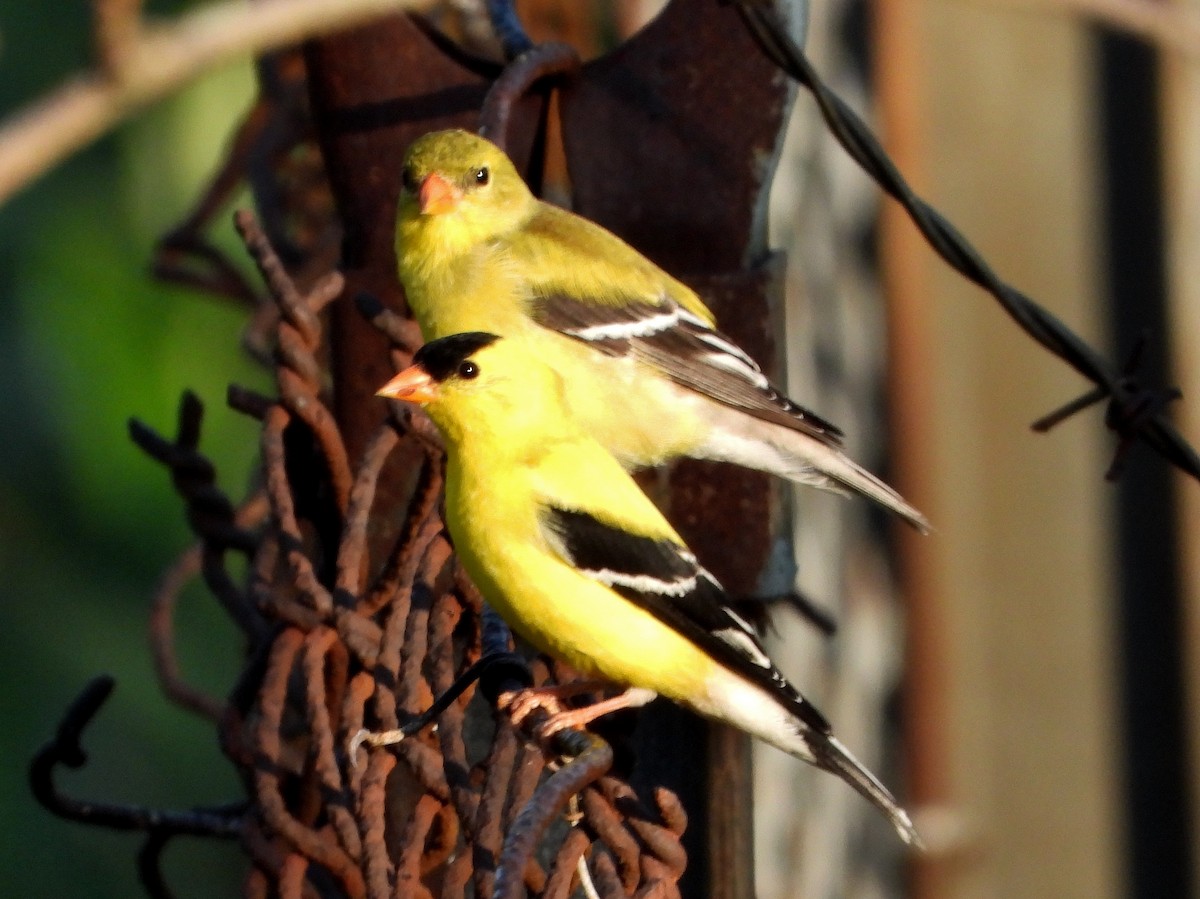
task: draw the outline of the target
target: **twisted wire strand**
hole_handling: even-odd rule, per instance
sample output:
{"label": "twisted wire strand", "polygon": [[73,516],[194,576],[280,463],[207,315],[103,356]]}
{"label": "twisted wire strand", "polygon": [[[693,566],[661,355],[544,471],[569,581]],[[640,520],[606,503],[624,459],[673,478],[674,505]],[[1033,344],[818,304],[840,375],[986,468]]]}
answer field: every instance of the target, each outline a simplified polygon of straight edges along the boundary
{"label": "twisted wire strand", "polygon": [[[1149,389],[1139,384],[1132,369],[1116,372],[1106,359],[1053,314],[999,277],[967,239],[939,212],[915,194],[863,120],[824,83],[800,47],[793,40],[774,5],[753,0],[734,0],[735,9],[765,55],[813,95],[828,129],[845,151],[887,194],[899,202],[930,246],[956,271],[991,294],[1011,318],[1037,342],[1095,384],[1097,389],[1034,423],[1040,432],[1090,404],[1108,399],[1106,425],[1120,437],[1119,456],[1134,438],[1140,439],[1185,473],[1200,480],[1200,457],[1161,412],[1167,403],[1178,396],[1177,389]],[[1116,477],[1120,466],[1112,466],[1108,477]]]}

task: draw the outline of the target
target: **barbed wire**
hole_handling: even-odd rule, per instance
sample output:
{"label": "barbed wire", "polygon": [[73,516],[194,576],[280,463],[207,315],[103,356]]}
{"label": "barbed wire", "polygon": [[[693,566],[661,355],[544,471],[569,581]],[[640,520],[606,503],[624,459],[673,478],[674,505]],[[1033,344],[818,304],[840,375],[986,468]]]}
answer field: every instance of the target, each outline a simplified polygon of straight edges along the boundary
{"label": "barbed wire", "polygon": [[1136,376],[1137,351],[1132,364],[1116,372],[1105,358],[1050,312],[1001,279],[976,250],[945,217],[915,194],[863,120],[823,82],[801,48],[793,41],[774,4],[752,0],[730,0],[765,55],[812,94],[831,133],[848,154],[885,192],[898,201],[928,243],[953,269],[991,294],[1008,314],[1032,338],[1096,385],[1094,389],[1034,423],[1033,428],[1040,432],[1095,403],[1108,401],[1105,424],[1117,434],[1119,443],[1107,475],[1111,480],[1121,472],[1120,464],[1132,442],[1139,438],[1180,470],[1200,481],[1200,457],[1163,414],[1164,406],[1181,395],[1175,388],[1160,389],[1143,386]]}

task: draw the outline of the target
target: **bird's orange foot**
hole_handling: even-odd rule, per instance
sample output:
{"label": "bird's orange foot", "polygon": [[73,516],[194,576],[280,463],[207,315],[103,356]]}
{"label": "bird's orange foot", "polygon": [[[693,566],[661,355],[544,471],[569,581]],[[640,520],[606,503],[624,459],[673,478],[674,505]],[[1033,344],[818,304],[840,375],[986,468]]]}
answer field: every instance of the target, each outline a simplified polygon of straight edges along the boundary
{"label": "bird's orange foot", "polygon": [[560,731],[569,728],[581,728],[600,717],[623,709],[643,706],[657,696],[653,691],[637,688],[630,688],[613,697],[575,709],[565,709],[559,699],[585,692],[591,692],[603,685],[595,682],[582,681],[557,687],[529,688],[504,694],[500,697],[498,705],[509,712],[514,725],[518,728],[534,709],[545,709],[550,716],[535,728],[534,735],[539,742],[544,742]]}
{"label": "bird's orange foot", "polygon": [[602,691],[609,685],[605,682],[593,680],[578,680],[570,683],[552,686],[529,687],[504,693],[498,697],[497,704],[500,709],[508,712],[514,726],[519,728],[530,714],[537,709],[544,709],[553,717],[566,711],[561,701],[586,693]]}
{"label": "bird's orange foot", "polygon": [[532,687],[501,693],[497,700],[497,705],[500,710],[507,712],[514,727],[519,729],[530,714],[539,709],[543,709],[553,716],[564,711],[557,688]]}

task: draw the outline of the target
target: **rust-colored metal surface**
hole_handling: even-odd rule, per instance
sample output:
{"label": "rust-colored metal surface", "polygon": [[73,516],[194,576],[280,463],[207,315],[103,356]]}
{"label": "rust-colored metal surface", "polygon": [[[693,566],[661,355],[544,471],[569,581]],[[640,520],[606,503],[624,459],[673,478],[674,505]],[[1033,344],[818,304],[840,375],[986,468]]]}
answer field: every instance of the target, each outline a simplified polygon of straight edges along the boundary
{"label": "rust-colored metal surface", "polygon": [[706,0],[673,0],[659,17],[614,51],[585,65],[578,78],[563,86],[561,101],[563,136],[572,182],[573,209],[616,232],[665,267],[678,274],[731,274],[757,262],[765,250],[764,192],[771,176],[791,93],[785,76],[758,50],[731,7]]}

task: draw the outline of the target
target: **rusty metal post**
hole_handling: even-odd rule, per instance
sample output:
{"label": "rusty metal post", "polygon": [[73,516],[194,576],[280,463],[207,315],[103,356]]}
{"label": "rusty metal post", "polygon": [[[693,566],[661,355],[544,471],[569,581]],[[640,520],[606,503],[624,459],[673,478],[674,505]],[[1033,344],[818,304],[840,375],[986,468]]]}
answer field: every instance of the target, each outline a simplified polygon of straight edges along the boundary
{"label": "rusty metal post", "polygon": [[[563,134],[576,211],[608,227],[695,288],[715,312],[722,328],[770,371],[776,366],[776,335],[781,334],[780,267],[766,245],[766,197],[792,96],[786,78],[757,50],[732,8],[704,0],[674,0],[656,20],[612,53],[587,65],[562,94]],[[747,737],[669,707],[652,708],[639,727],[639,783],[664,783],[680,795],[693,820],[685,839],[691,865],[680,886],[685,895],[743,899],[754,896],[750,745]],[[714,464],[685,461],[666,476],[668,516],[704,562],[733,592],[752,594],[764,570],[778,518],[780,489],[761,474]]]}

